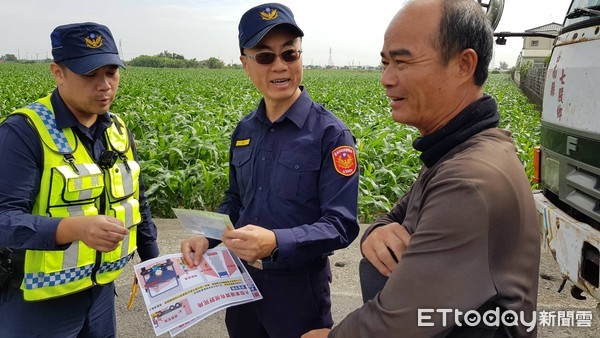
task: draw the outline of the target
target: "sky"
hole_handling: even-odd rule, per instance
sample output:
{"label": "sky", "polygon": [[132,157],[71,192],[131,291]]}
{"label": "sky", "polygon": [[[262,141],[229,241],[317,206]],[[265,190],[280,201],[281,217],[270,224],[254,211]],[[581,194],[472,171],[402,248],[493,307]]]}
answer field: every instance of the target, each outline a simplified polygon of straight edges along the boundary
{"label": "sky", "polygon": [[[237,28],[240,18],[246,10],[266,1],[228,0],[102,0],[98,1],[76,0],[0,0],[0,55],[13,54],[22,59],[40,59],[51,58],[50,33],[56,26],[68,23],[93,21],[106,25],[110,28],[125,61],[140,55],[156,55],[165,50],[182,55],[187,59],[204,60],[215,56],[226,64],[239,63],[238,34]],[[304,31],[303,48],[304,65],[327,66],[330,59],[337,66],[379,66],[384,33],[389,22],[405,1],[381,0],[356,1],[348,0],[279,0],[293,10],[298,25]],[[561,23],[571,1],[565,0],[506,0],[501,21],[496,31],[520,32],[554,22]],[[510,66],[514,65],[522,47],[523,39],[519,37],[509,38],[505,46],[495,45],[493,66],[499,66],[500,62],[505,62]]]}

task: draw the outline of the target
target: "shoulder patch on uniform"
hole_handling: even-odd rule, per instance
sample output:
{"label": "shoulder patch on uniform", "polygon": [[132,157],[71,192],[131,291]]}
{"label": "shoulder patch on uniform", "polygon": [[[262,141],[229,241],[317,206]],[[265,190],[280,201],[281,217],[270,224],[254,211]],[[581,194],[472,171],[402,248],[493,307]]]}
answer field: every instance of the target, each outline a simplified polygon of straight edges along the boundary
{"label": "shoulder patch on uniform", "polygon": [[240,140],[236,140],[235,146],[237,147],[240,146],[248,146],[250,143],[250,139],[244,139]]}
{"label": "shoulder patch on uniform", "polygon": [[340,146],[332,151],[332,155],[334,166],[337,172],[342,175],[346,176],[350,176],[354,174],[357,168],[357,161],[355,151],[353,147],[349,146]]}

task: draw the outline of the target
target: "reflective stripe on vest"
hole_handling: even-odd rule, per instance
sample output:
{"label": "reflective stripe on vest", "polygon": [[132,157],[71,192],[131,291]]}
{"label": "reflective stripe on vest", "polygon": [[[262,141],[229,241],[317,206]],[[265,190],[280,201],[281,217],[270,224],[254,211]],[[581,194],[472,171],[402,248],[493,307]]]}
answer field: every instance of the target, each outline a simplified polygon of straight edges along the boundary
{"label": "reflective stripe on vest", "polygon": [[73,282],[89,277],[92,273],[93,265],[89,265],[87,266],[74,268],[52,273],[45,274],[41,273],[33,274],[26,274],[24,280],[24,288],[30,290],[45,287],[50,287]]}
{"label": "reflective stripe on vest", "polygon": [[98,271],[100,273],[106,273],[118,270],[122,270],[125,266],[133,257],[133,253],[129,255],[124,257],[117,261],[113,262],[103,262],[100,267]]}
{"label": "reflective stripe on vest", "polygon": [[[98,255],[100,259],[95,274],[95,283],[104,284],[111,282],[119,276],[123,268],[132,257],[136,248],[137,225],[142,221],[139,209],[139,181],[140,167],[134,160],[132,151],[129,146],[129,136],[123,122],[115,115],[110,115],[114,123],[105,132],[109,149],[119,152],[119,159],[112,168],[103,171],[93,160],[70,128],[57,130],[49,96],[13,113],[27,115],[40,136],[44,157],[44,166],[39,189],[32,214],[54,217],[88,216],[104,214],[119,218],[130,232],[115,250],[105,253],[100,253],[79,241],[72,242],[67,250],[61,251],[26,250],[24,277],[22,287],[25,300],[40,300],[62,296],[91,287],[94,283],[92,276]],[[105,210],[100,210],[101,200],[105,200]],[[115,149],[112,145],[117,145],[120,149]]]}

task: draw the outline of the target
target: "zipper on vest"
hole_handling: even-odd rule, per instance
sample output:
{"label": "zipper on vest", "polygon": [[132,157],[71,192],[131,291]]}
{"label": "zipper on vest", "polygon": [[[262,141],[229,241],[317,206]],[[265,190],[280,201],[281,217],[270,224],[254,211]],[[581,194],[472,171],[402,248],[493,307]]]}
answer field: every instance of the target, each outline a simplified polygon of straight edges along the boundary
{"label": "zipper on vest", "polygon": [[92,269],[91,277],[92,281],[93,284],[96,285],[98,284],[96,278],[96,274],[100,267],[101,263],[101,259],[102,253],[98,251],[96,251],[95,263]]}
{"label": "zipper on vest", "polygon": [[[96,251],[95,263],[92,269],[91,278],[94,285],[98,284],[97,281],[96,275],[102,263],[102,254],[100,251]],[[103,191],[98,198],[99,204],[98,211],[99,215],[106,215],[109,213],[106,209],[106,202],[107,196],[106,198],[107,191],[106,193],[107,186],[106,188],[106,184]],[[104,179],[107,174],[107,168],[103,168],[103,167],[99,165],[103,173]]]}

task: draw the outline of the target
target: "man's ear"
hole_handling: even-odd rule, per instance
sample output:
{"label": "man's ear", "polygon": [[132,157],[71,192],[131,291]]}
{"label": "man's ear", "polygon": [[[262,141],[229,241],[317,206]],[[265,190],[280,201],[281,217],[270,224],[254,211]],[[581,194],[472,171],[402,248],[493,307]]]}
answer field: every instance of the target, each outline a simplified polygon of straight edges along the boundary
{"label": "man's ear", "polygon": [[242,64],[243,69],[248,73],[247,66],[247,57],[245,55],[241,55],[240,58],[240,60]]}
{"label": "man's ear", "polygon": [[56,63],[52,63],[50,66],[51,72],[53,75],[56,83],[58,84],[62,84],[66,75],[64,69]]}
{"label": "man's ear", "polygon": [[463,78],[472,79],[476,70],[477,65],[478,61],[478,56],[476,52],[472,49],[468,48],[459,53],[455,58],[457,65],[457,77]]}

